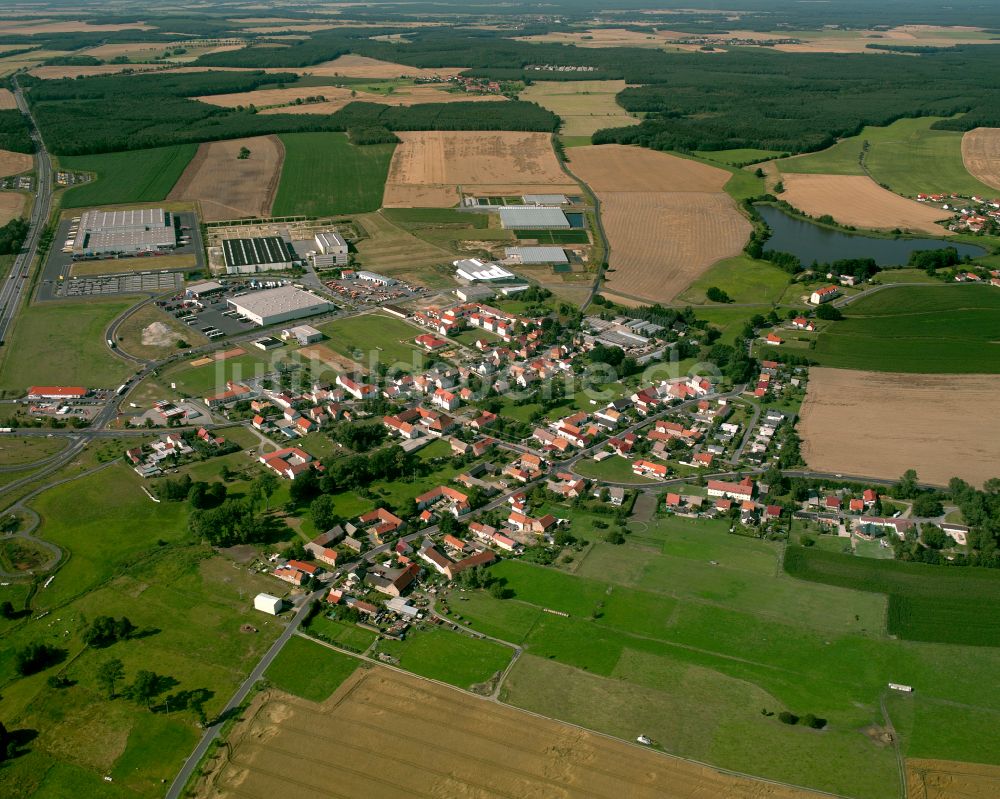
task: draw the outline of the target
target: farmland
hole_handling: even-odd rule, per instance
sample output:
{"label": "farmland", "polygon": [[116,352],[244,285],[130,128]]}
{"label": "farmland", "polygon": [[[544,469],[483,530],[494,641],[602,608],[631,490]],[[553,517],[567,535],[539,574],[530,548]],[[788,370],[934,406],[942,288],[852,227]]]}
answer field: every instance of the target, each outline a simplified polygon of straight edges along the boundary
{"label": "farmland", "polygon": [[[196,796],[219,798],[266,791],[283,781],[298,758],[287,753],[294,751],[310,757],[333,738],[351,756],[335,761],[318,756],[308,770],[298,772],[299,788],[321,793],[334,783],[347,796],[512,795],[544,796],[584,792],[596,799],[626,796],[642,799],[688,796],[699,790],[740,799],[807,799],[811,793],[757,782],[650,752],[440,686],[377,667],[355,672],[323,706],[280,695],[270,695],[252,709],[230,737],[231,757],[221,760],[196,791]],[[304,750],[300,730],[307,727],[312,733]],[[405,773],[399,772],[398,763],[408,764]],[[392,726],[379,722],[393,718]]]}
{"label": "farmland", "polygon": [[0,192],[0,226],[7,224],[10,221],[23,215],[28,195],[18,192]]}
{"label": "farmland", "polygon": [[421,331],[398,319],[379,313],[372,313],[322,324],[319,329],[330,337],[329,346],[344,355],[359,362],[367,369],[372,369],[374,362],[386,362],[390,366],[398,364],[404,368],[413,369],[415,364],[422,364],[424,356],[411,342]]}
{"label": "farmland", "polygon": [[[899,194],[910,197],[923,193],[991,194],[992,189],[969,174],[963,162],[963,133],[956,131],[930,129],[937,117],[924,117],[916,119],[901,119],[885,127],[866,126],[859,135],[845,139],[827,150],[776,162],[782,172],[795,173],[864,175],[866,170],[872,179]],[[869,144],[862,168],[861,161],[865,141]]]}
{"label": "farmland", "polygon": [[941,235],[951,234],[937,222],[950,218],[950,213],[903,198],[883,188],[866,176],[810,174],[790,174],[783,177],[785,191],[780,197],[804,213],[814,216],[831,215],[839,224],[872,229],[897,229]]}
{"label": "farmland", "polygon": [[378,650],[398,659],[400,667],[424,677],[445,682],[467,690],[475,685],[487,683],[495,674],[504,671],[514,652],[509,648],[493,642],[474,638],[441,629],[429,629],[412,631],[403,642],[384,640],[378,644]]}
{"label": "farmland", "polygon": [[59,168],[80,172],[93,172],[95,177],[94,181],[66,189],[62,202],[64,208],[77,208],[89,206],[161,201],[167,197],[197,152],[197,144],[185,144],[150,149],[80,156],[64,156],[59,159]]}
{"label": "farmland", "polygon": [[562,170],[552,149],[549,135],[541,133],[506,132],[426,132],[402,132],[391,163],[382,204],[387,207],[415,207],[442,208],[456,205],[460,198],[459,189],[468,192],[481,191],[487,193],[575,192],[579,189]]}
{"label": "farmland", "polygon": [[520,93],[520,99],[538,103],[558,115],[563,121],[560,133],[566,136],[589,136],[601,128],[616,127],[638,124],[640,120],[628,114],[615,100],[615,96],[625,88],[625,81],[602,80],[598,81],[537,81]]}
{"label": "farmland", "polygon": [[677,300],[694,304],[704,304],[708,302],[705,293],[712,286],[722,289],[736,303],[778,303],[789,286],[789,277],[787,273],[767,262],[755,260],[743,255],[719,261],[711,267],[678,296]]}
{"label": "farmland", "polygon": [[33,158],[31,155],[5,150],[0,150],[0,177],[15,175],[31,170],[33,166]]}
{"label": "farmland", "polygon": [[[875,746],[861,730],[883,725],[877,699],[890,678],[914,684],[931,712],[910,720],[909,705],[899,708],[901,743],[931,757],[943,733],[951,742],[937,747],[938,756],[951,756],[957,743],[971,761],[996,762],[996,755],[978,741],[978,727],[961,730],[937,710],[954,701],[967,703],[986,719],[1000,712],[1000,704],[977,691],[981,681],[1000,659],[999,650],[977,647],[975,657],[958,636],[945,637],[946,645],[888,639],[883,624],[888,600],[880,593],[853,590],[857,582],[828,585],[789,578],[779,567],[779,549],[772,544],[727,534],[727,523],[667,518],[634,524],[624,546],[598,543],[567,567],[572,573],[507,560],[490,570],[514,596],[500,601],[480,592],[452,606],[474,629],[523,645],[525,653],[516,663],[500,695],[509,703],[628,739],[641,730],[669,751],[730,768],[860,798],[893,795],[898,781],[892,750]],[[760,710],[786,710],[819,714],[829,722],[820,737],[776,722]],[[951,662],[962,676],[945,684],[935,678]],[[994,599],[988,588],[979,602],[969,604],[965,617]],[[967,663],[975,663],[981,677],[964,672]],[[565,613],[568,618],[543,612],[542,607]]]}
{"label": "farmland", "polygon": [[[168,196],[168,200],[197,202],[202,221],[228,220],[243,217],[270,217],[282,169],[284,146],[277,136],[242,138],[202,144]],[[250,150],[247,158],[238,158],[243,148]]]}
{"label": "farmland", "polygon": [[360,662],[353,658],[301,637],[294,637],[285,646],[265,673],[265,678],[278,689],[313,702],[321,702],[328,698],[340,684],[354,672]]}
{"label": "farmland", "polygon": [[[955,475],[977,485],[1000,474],[1000,442],[954,413],[954,408],[979,408],[988,413],[1000,412],[1000,375],[894,374],[813,367],[798,429],[803,440],[802,453],[810,468],[820,471],[848,473],[892,479],[913,467],[924,481],[944,485]],[[851,436],[844,436],[844,429],[851,429]]]}
{"label": "farmland", "polygon": [[394,144],[382,144],[357,146],[350,143],[344,133],[299,133],[280,136],[285,152],[285,158],[273,211],[275,215],[309,215],[352,214],[373,211],[379,209]]}
{"label": "farmland", "polygon": [[1000,190],[1000,128],[978,128],[966,133],[962,139],[962,156],[965,167],[972,176],[994,189]]}
{"label": "farmland", "polygon": [[418,68],[410,65],[400,64],[354,54],[346,54],[334,60],[318,64],[302,71],[310,75],[352,78],[372,78],[391,79],[403,77],[412,78],[430,78],[456,74],[463,71],[465,67]]}
{"label": "farmland", "polygon": [[[67,302],[51,302],[27,306],[20,316],[0,362],[0,389],[21,393],[31,384],[78,385],[113,388],[132,370],[131,366],[110,352],[106,346],[104,333],[108,324],[131,304],[127,299],[103,300],[94,299],[85,303]],[[74,331],[74,335],[65,335],[68,330]]]}
{"label": "farmland", "polygon": [[809,357],[824,366],[879,371],[925,373],[1000,373],[995,342],[1000,339],[999,317],[1000,293],[988,286],[932,286],[904,286],[885,290],[857,301],[846,308],[844,321],[831,325],[820,333]]}
{"label": "farmland", "polygon": [[610,267],[613,271],[607,277],[608,293],[653,302],[669,302],[715,262],[738,254],[752,229],[723,188],[731,177],[728,171],[671,155],[619,145],[573,148],[569,167],[595,191],[601,203],[602,222],[611,243]]}

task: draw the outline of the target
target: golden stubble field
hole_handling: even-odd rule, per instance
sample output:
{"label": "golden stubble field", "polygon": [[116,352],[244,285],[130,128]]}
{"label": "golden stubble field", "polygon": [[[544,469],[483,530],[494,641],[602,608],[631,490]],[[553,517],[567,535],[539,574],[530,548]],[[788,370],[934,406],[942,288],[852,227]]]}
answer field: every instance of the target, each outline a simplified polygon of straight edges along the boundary
{"label": "golden stubble field", "polygon": [[923,481],[945,485],[953,475],[979,486],[988,478],[1000,476],[1000,435],[994,427],[972,424],[962,409],[974,408],[977,416],[988,420],[1000,414],[1000,375],[932,375],[884,373],[814,367],[810,371],[810,379],[798,429],[802,439],[802,454],[811,470],[895,479],[912,467]]}
{"label": "golden stubble field", "polygon": [[907,199],[883,188],[867,176],[787,173],[781,176],[785,190],[781,198],[802,211],[816,217],[828,214],[841,224],[874,229],[893,229],[897,228],[943,236],[953,234],[937,222],[950,218],[948,212]]}
{"label": "golden stubble field", "polygon": [[8,89],[4,88],[0,88],[0,110],[13,110],[17,108],[16,100],[14,94]]}
{"label": "golden stubble field", "polygon": [[[200,206],[202,220],[215,221],[247,217],[269,217],[281,174],[285,148],[278,136],[260,136],[247,138],[203,143],[168,196],[167,200],[197,202]],[[240,160],[237,155],[245,145],[250,151],[250,157]]]}
{"label": "golden stubble field", "polygon": [[1000,128],[977,128],[964,134],[962,141],[962,154],[965,167],[972,176],[984,183],[1000,191]]}
{"label": "golden stubble field", "polygon": [[730,799],[804,799],[817,794],[730,775],[635,746],[383,668],[359,669],[322,705],[273,692],[254,703],[230,737],[227,757],[199,784],[195,795],[204,799],[282,795],[398,799],[421,797],[522,797],[526,799],[565,799],[584,796],[594,799],[684,799],[718,797]]}
{"label": "golden stubble field", "polygon": [[571,148],[569,168],[593,189],[601,204],[601,219],[611,247],[610,268],[604,293],[650,302],[669,302],[715,262],[739,254],[750,233],[752,227],[723,188],[731,175],[728,171],[657,151],[618,144]]}
{"label": "golden stubble field", "polygon": [[1000,767],[940,760],[908,759],[906,763],[907,795],[910,799],[992,799],[1000,795]]}
{"label": "golden stubble field", "polygon": [[626,88],[625,80],[597,80],[593,81],[537,81],[520,93],[519,99],[536,103],[560,116],[563,121],[561,133],[568,136],[589,136],[601,128],[621,127],[639,124],[640,120],[628,114],[616,101],[616,95]]}
{"label": "golden stubble field", "polygon": [[19,174],[29,171],[33,168],[33,156],[27,154],[4,150],[0,150],[0,177],[5,177]]}
{"label": "golden stubble field", "polygon": [[5,225],[12,220],[22,216],[25,207],[27,195],[16,192],[0,192],[0,226]]}
{"label": "golden stubble field", "polygon": [[579,187],[563,172],[552,148],[549,134],[530,132],[478,132],[423,131],[397,133],[401,141],[394,151],[383,199],[384,207],[451,207],[460,201],[461,191],[493,193],[579,192]]}
{"label": "golden stubble field", "polygon": [[388,79],[397,78],[432,78],[436,76],[445,76],[456,75],[468,67],[461,67],[419,68],[352,54],[345,54],[333,60],[297,70],[303,73],[321,76],[338,76],[354,78]]}

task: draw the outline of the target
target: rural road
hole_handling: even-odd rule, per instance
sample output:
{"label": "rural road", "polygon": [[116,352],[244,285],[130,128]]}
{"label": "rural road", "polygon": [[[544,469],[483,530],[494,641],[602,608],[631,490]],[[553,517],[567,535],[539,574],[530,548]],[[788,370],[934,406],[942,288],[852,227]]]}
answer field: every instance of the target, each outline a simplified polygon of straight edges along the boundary
{"label": "rural road", "polygon": [[16,257],[9,276],[0,287],[0,345],[5,341],[26,291],[30,286],[30,268],[37,254],[41,236],[49,216],[52,194],[52,162],[15,76],[13,82],[18,109],[22,112],[30,128],[30,134],[37,147],[36,158],[36,194],[29,222],[29,229],[20,253]]}
{"label": "rural road", "polygon": [[166,795],[166,799],[180,799],[183,789],[212,743],[218,736],[224,723],[236,708],[240,706],[288,641],[295,633],[307,614],[312,600],[320,597],[324,589],[308,595],[296,612],[293,618],[250,674],[233,695],[218,716],[206,729],[199,743],[186,761],[172,783]]}

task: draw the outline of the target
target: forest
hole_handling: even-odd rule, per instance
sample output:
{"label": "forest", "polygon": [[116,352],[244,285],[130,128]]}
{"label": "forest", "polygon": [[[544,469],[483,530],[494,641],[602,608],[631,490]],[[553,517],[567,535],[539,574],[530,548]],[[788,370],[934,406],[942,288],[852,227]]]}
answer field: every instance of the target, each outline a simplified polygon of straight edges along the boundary
{"label": "forest", "polygon": [[34,143],[30,136],[29,130],[20,111],[16,110],[0,110],[0,149],[32,154],[35,150]]}

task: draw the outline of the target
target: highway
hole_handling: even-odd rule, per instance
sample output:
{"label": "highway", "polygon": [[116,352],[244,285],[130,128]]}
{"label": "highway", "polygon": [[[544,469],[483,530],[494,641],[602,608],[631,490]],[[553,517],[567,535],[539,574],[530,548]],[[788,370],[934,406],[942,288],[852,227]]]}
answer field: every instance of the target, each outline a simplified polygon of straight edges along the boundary
{"label": "highway", "polygon": [[53,188],[51,161],[16,77],[14,77],[15,96],[18,107],[28,120],[31,136],[37,146],[36,159],[36,194],[29,222],[29,230],[20,254],[16,257],[9,276],[0,288],[0,343],[5,342],[24,295],[30,285],[30,268],[37,254],[42,233],[46,225],[50,211]]}

